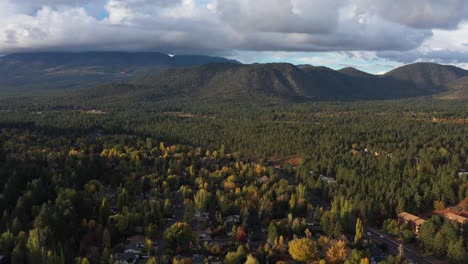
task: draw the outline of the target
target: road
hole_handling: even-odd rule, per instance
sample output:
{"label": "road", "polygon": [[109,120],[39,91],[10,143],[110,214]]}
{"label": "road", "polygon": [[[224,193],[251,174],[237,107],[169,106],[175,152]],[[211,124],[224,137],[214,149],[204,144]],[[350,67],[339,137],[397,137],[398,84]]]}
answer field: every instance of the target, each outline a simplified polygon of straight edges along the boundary
{"label": "road", "polygon": [[[387,245],[388,249],[391,254],[398,255],[399,253],[398,246],[399,248],[399,243],[390,238],[389,238],[384,234],[375,229],[367,227],[364,227],[364,230],[367,236],[367,232],[368,233],[372,235],[367,237],[379,243],[383,243],[383,244]],[[405,258],[415,263],[419,263],[432,264],[432,262],[426,258],[413,251],[406,247],[404,247]]]}
{"label": "road", "polygon": [[166,219],[164,227],[159,230],[157,235],[158,239],[157,243],[158,247],[157,251],[158,255],[161,255],[166,247],[166,241],[164,238],[164,231],[172,225],[177,222],[183,221],[184,210],[182,205],[182,201],[178,198],[177,192],[174,192],[172,199],[171,199],[173,203],[173,218],[169,219]]}

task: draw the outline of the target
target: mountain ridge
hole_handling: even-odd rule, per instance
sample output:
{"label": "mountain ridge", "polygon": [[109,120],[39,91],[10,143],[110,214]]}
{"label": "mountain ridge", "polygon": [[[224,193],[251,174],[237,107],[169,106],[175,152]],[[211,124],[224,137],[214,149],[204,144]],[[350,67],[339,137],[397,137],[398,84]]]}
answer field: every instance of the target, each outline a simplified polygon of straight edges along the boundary
{"label": "mountain ridge", "polygon": [[468,71],[451,65],[444,65],[433,63],[421,62],[405,65],[397,68],[383,75],[392,78],[399,80],[410,81],[425,88],[429,90],[437,90],[437,87],[444,87],[448,88],[449,83],[461,78],[468,76]]}
{"label": "mountain ridge", "polygon": [[[232,99],[271,98],[271,97],[306,100],[310,99],[321,100],[350,100],[395,99],[419,96],[427,96],[445,92],[450,88],[437,86],[428,88],[423,84],[408,80],[395,78],[391,75],[373,75],[350,69],[336,71],[326,67],[303,65],[296,66],[288,63],[246,64],[233,64],[211,63],[197,67],[172,69],[154,74],[150,74],[120,85],[108,85],[97,87],[91,90],[93,94],[105,94],[109,96],[116,96],[133,97],[123,88],[127,85],[136,100],[148,100],[173,99],[178,97]],[[442,73],[447,69],[443,68]]]}
{"label": "mountain ridge", "polygon": [[302,65],[295,65],[287,63],[243,64],[237,61],[224,58],[199,55],[170,55],[158,52],[82,52],[76,53],[54,52],[13,54],[0,57],[0,92],[9,89],[15,91],[36,91],[40,93],[50,89],[65,91],[72,89],[82,98],[88,98],[84,93],[93,94],[98,101],[100,97],[123,96],[130,97],[131,92],[141,100],[184,97],[203,98],[220,98],[239,99],[260,97],[308,100],[348,100],[393,99],[420,96],[432,96],[445,99],[468,99],[468,71],[454,66],[431,63],[415,63],[402,66],[382,75],[373,75],[351,67],[334,70],[324,66]]}
{"label": "mountain ridge", "polygon": [[91,86],[103,83],[130,80],[148,74],[172,68],[198,66],[213,62],[220,62],[237,64],[240,62],[219,57],[196,55],[179,55],[171,56],[158,52],[79,52],[75,53],[63,52],[41,52],[37,53],[11,54],[0,57],[0,88],[18,89],[71,88]]}

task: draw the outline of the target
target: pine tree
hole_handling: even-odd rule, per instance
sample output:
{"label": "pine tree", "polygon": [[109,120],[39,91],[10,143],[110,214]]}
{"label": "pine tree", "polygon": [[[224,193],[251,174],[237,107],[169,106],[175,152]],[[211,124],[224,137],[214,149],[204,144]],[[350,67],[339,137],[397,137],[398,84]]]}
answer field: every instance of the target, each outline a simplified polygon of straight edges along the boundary
{"label": "pine tree", "polygon": [[105,248],[110,248],[111,246],[111,236],[109,231],[106,227],[103,232],[102,239],[102,243]]}
{"label": "pine tree", "polygon": [[364,231],[361,219],[359,218],[358,217],[356,224],[356,231],[354,241],[356,243],[360,243],[362,239],[364,232]]}
{"label": "pine tree", "polygon": [[278,235],[277,227],[276,226],[273,222],[270,222],[268,229],[268,242],[272,243],[277,239]]}
{"label": "pine tree", "polygon": [[463,245],[463,243],[462,239],[460,239],[456,241],[450,241],[448,246],[447,255],[449,259],[450,263],[467,263],[468,260],[467,253]]}
{"label": "pine tree", "polygon": [[434,240],[433,246],[435,254],[440,257],[444,256],[446,254],[447,248],[446,240],[442,234],[442,232],[438,232],[435,237]]}
{"label": "pine tree", "polygon": [[0,251],[5,253],[9,255],[12,251],[15,245],[15,238],[13,234],[13,233],[8,230],[9,231],[4,232],[0,237]]}
{"label": "pine tree", "polygon": [[18,235],[16,245],[12,253],[12,257],[11,262],[13,264],[22,264],[26,263],[26,253],[27,249],[26,247],[27,237],[25,233],[26,232],[21,231]]}
{"label": "pine tree", "polygon": [[104,197],[102,200],[101,205],[99,209],[99,217],[98,215],[99,222],[102,226],[103,225],[107,224],[107,220],[111,213],[110,207],[108,201],[107,202],[107,198]]}
{"label": "pine tree", "polygon": [[103,264],[107,264],[111,255],[107,247],[106,247],[101,254],[101,259],[100,263]]}

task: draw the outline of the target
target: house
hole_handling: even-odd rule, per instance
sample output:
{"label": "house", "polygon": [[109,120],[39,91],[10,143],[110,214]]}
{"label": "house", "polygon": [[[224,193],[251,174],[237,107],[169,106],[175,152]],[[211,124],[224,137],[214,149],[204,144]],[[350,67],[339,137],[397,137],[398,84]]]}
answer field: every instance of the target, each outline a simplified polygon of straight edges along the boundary
{"label": "house", "polygon": [[226,225],[226,229],[225,229],[227,234],[230,235],[231,235],[232,229],[233,226],[239,224],[240,222],[240,216],[238,215],[232,215],[227,217],[226,217],[225,221]]}
{"label": "house", "polygon": [[468,218],[458,215],[457,215],[453,213],[448,213],[444,214],[445,217],[450,220],[457,222],[461,224],[465,224],[468,223]]}
{"label": "house", "polygon": [[116,253],[114,256],[115,264],[135,264],[139,260],[140,256],[139,254],[131,253]]}
{"label": "house", "polygon": [[198,220],[208,220],[209,218],[209,213],[200,211],[201,210],[196,210],[194,214],[195,219],[196,218],[201,218]]}
{"label": "house", "polygon": [[144,243],[134,242],[129,242],[125,247],[124,253],[142,254],[142,253],[144,249]]}
{"label": "house", "polygon": [[400,224],[406,224],[412,227],[413,228],[413,232],[417,235],[419,230],[419,228],[425,221],[425,220],[419,217],[406,212],[401,212],[403,213],[398,214],[398,220]]}
{"label": "house", "polygon": [[224,260],[222,257],[218,256],[208,256],[209,263],[214,264],[222,264]]}
{"label": "house", "polygon": [[319,177],[320,180],[327,183],[327,184],[336,183],[335,179],[331,177],[320,174]]}
{"label": "house", "polygon": [[240,219],[240,215],[230,215],[232,216],[227,216],[225,220],[227,221],[225,222],[234,223],[239,223]]}
{"label": "house", "polygon": [[212,240],[211,235],[211,230],[200,230],[195,232],[198,236],[200,241],[210,241]]}

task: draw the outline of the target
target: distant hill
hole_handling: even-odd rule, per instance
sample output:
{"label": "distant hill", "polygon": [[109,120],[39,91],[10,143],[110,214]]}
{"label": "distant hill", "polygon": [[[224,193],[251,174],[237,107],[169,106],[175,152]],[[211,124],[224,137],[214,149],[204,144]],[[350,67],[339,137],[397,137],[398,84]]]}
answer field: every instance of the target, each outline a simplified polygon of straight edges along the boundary
{"label": "distant hill", "polygon": [[188,98],[203,98],[249,100],[257,98],[261,100],[272,97],[299,100],[313,99],[320,100],[388,99],[410,97],[430,94],[427,90],[412,82],[399,80],[386,76],[382,77],[368,74],[354,74],[344,73],[324,67],[316,67],[308,65],[295,66],[291,64],[281,63],[244,65],[238,64],[213,63],[198,67],[173,69],[150,75],[125,83],[105,85],[78,92],[78,97],[96,100],[100,98],[123,98],[137,100],[158,100]]}
{"label": "distant hill", "polygon": [[102,83],[134,79],[140,76],[172,68],[198,66],[209,63],[217,62],[228,63],[239,63],[239,62],[218,57],[191,55],[170,56],[162,53],[152,52],[138,52],[134,53],[126,52],[84,52],[82,53],[38,53],[12,54],[0,57],[0,90],[19,90],[43,88],[72,88],[90,86]]}
{"label": "distant hill", "polygon": [[418,86],[431,92],[442,92],[450,89],[449,84],[468,75],[468,71],[451,65],[443,65],[432,63],[415,63],[413,64],[405,65],[387,73],[383,76],[391,77],[397,80],[410,81],[418,85]]}
{"label": "distant hill", "polygon": [[348,67],[338,70],[338,71],[343,74],[354,77],[375,77],[374,75],[364,72],[352,67]]}
{"label": "distant hill", "polygon": [[451,99],[468,100],[468,76],[456,80],[448,84],[448,91],[437,96],[437,98],[444,99]]}

